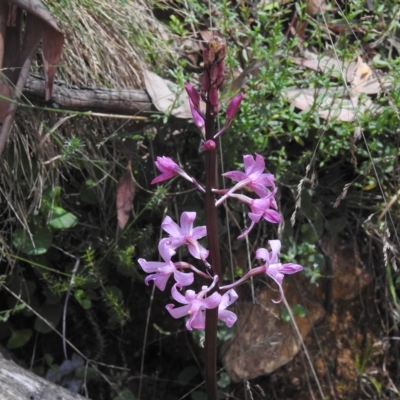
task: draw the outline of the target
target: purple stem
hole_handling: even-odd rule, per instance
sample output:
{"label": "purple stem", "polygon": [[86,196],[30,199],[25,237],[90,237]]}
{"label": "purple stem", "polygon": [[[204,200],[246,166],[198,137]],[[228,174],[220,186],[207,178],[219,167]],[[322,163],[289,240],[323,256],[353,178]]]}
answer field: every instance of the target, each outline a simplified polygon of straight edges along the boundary
{"label": "purple stem", "polygon": [[[215,195],[212,190],[217,188],[217,153],[216,149],[205,152],[206,191],[205,198],[205,212],[210,263],[212,266],[211,272],[213,276],[216,275],[221,276],[221,266],[217,227],[217,219],[215,203]],[[205,358],[205,377],[207,400],[218,400],[217,373],[216,367],[217,341],[217,330],[218,308],[206,310],[205,347],[204,360]],[[207,101],[205,125],[206,140],[213,140],[215,129],[215,118],[211,104]],[[215,291],[220,291],[218,282],[215,287],[209,294]]]}

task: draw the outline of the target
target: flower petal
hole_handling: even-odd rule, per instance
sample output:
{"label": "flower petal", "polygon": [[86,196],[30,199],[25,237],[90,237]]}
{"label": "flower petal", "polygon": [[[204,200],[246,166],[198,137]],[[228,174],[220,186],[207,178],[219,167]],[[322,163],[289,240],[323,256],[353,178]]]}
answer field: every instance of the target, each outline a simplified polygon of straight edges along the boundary
{"label": "flower petal", "polygon": [[303,268],[301,265],[290,263],[285,263],[287,264],[283,264],[280,269],[280,272],[284,274],[293,274],[299,272],[303,270]]}
{"label": "flower petal", "polygon": [[221,311],[225,309],[235,302],[238,298],[238,296],[234,289],[231,289],[222,295],[221,301],[219,307],[219,311]]}
{"label": "flower petal", "polygon": [[163,221],[161,225],[162,229],[173,237],[182,236],[182,231],[178,224],[173,221],[169,216],[166,216]]}
{"label": "flower petal", "polygon": [[164,291],[170,275],[154,274],[147,276],[145,280],[145,284],[148,285],[150,281],[154,280],[154,284],[159,290]]}
{"label": "flower petal", "polygon": [[255,223],[256,222],[252,221],[249,227],[243,232],[238,236],[238,239],[240,239],[246,236],[253,228],[255,224]]}
{"label": "flower petal", "polygon": [[252,184],[248,185],[260,198],[268,197],[270,195],[271,191],[265,187],[266,186],[260,184],[257,182],[253,182]]}
{"label": "flower petal", "polygon": [[272,251],[271,252],[270,260],[270,264],[277,264],[278,262],[278,255],[280,252],[281,247],[281,243],[280,240],[269,240],[268,242],[270,246]]}
{"label": "flower petal", "polygon": [[260,214],[249,212],[248,215],[249,217],[253,222],[254,223],[260,222],[259,221],[263,215],[264,214]]}
{"label": "flower petal", "polygon": [[191,255],[197,259],[205,260],[208,256],[209,255],[209,251],[207,250],[196,241],[191,238],[187,238],[187,243],[188,249]]}
{"label": "flower petal", "polygon": [[175,305],[173,304],[170,304],[166,305],[166,308],[173,318],[177,319],[188,315],[189,310],[191,305],[186,305],[175,308]]}
{"label": "flower petal", "polygon": [[168,180],[177,175],[177,173],[175,172],[167,172],[169,173],[164,173],[155,178],[151,181],[151,184],[155,184],[163,181]]}
{"label": "flower petal", "polygon": [[275,303],[278,303],[282,301],[284,294],[282,286],[284,276],[280,271],[279,273],[280,264],[271,264],[268,269],[267,271],[267,275],[271,277],[278,285],[281,296],[279,300],[271,300]]}
{"label": "flower petal", "polygon": [[167,238],[160,240],[158,247],[159,252],[161,256],[167,264],[170,260],[171,260],[172,256],[176,254],[175,249],[179,247],[179,245],[176,245],[171,239]]}
{"label": "flower petal", "polygon": [[158,269],[164,266],[165,266],[165,262],[161,262],[151,261],[149,262],[144,259],[141,258],[137,260],[143,270],[147,273],[153,273],[158,271]]}
{"label": "flower petal", "polygon": [[174,278],[177,283],[182,286],[188,286],[192,284],[194,280],[194,276],[193,272],[188,273],[184,273],[178,270],[177,269],[174,273]]}
{"label": "flower petal", "polygon": [[217,292],[215,292],[208,297],[204,299],[200,299],[199,301],[204,308],[211,309],[218,307],[221,301],[221,297],[223,297]]}
{"label": "flower petal", "polygon": [[268,263],[269,263],[270,255],[268,251],[264,248],[258,248],[256,252],[256,259],[260,259],[264,260]]}
{"label": "flower petal", "polygon": [[246,160],[245,163],[245,169],[247,176],[253,180],[253,181],[257,179],[261,176],[264,171],[265,167],[265,163],[264,159],[261,155],[257,154],[256,155],[255,161],[253,161],[252,165],[248,170],[246,167]]}
{"label": "flower petal", "polygon": [[247,175],[244,172],[240,171],[229,171],[221,175],[227,178],[231,179],[238,182],[243,180],[247,179]]}
{"label": "flower petal", "polygon": [[274,175],[269,173],[265,173],[263,174],[257,178],[257,183],[266,186],[270,186],[274,187],[275,186],[274,181]]}
{"label": "flower petal", "polygon": [[178,284],[174,284],[171,290],[171,294],[173,298],[177,301],[182,304],[190,304],[190,303],[186,298],[186,297],[181,294],[178,290],[177,288]]}
{"label": "flower petal", "polygon": [[186,235],[191,235],[192,227],[193,227],[193,223],[196,217],[196,212],[183,212],[181,215],[180,221],[181,225],[181,234],[185,236]]}
{"label": "flower petal", "polygon": [[194,228],[193,228],[191,236],[195,239],[197,240],[206,236],[207,234],[207,230],[206,226],[199,226]]}
{"label": "flower petal", "polygon": [[245,155],[243,156],[244,166],[245,172],[247,177],[254,171],[255,165],[255,161],[253,156],[251,155]]}
{"label": "flower petal", "polygon": [[201,308],[195,311],[190,317],[186,324],[186,328],[189,330],[196,329],[200,330],[204,330],[205,328],[205,316],[206,314],[204,309]]}
{"label": "flower petal", "polygon": [[276,211],[271,209],[264,212],[263,217],[265,220],[271,223],[280,223],[282,219],[280,214]]}
{"label": "flower petal", "polygon": [[235,313],[228,310],[219,310],[218,313],[218,319],[222,320],[228,327],[232,327],[237,320],[237,317]]}

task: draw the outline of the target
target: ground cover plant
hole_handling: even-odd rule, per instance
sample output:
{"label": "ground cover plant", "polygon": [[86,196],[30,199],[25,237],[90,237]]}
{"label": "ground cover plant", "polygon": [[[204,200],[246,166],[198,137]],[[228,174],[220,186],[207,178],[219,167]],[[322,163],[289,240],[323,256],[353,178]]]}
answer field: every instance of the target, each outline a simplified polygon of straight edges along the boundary
{"label": "ground cover plant", "polygon": [[[225,282],[240,278],[255,264],[254,253],[272,238],[280,238],[282,263],[297,262],[305,270],[285,285],[287,302],[268,315],[268,320],[279,320],[281,332],[295,322],[299,329],[318,312],[307,303],[312,296],[325,313],[313,327],[291,362],[268,374],[237,376],[226,355],[242,332],[257,331],[257,319],[246,313],[250,308],[258,316],[271,300],[263,298],[268,279],[254,279],[238,288],[239,299],[228,309],[239,317],[233,331],[219,326],[218,385],[220,398],[332,398],[396,398],[398,394],[398,276],[399,168],[398,164],[399,82],[399,5],[364,1],[320,3],[294,2],[133,2],[132,1],[44,2],[67,38],[55,80],[81,87],[146,88],[144,70],[152,71],[183,89],[185,81],[200,88],[201,53],[211,36],[225,38],[228,48],[225,63],[226,80],[221,87],[221,113],[239,91],[244,97],[227,133],[218,138],[221,172],[243,170],[241,154],[264,157],[267,170],[274,175],[278,189],[276,201],[282,220],[278,225],[256,224],[245,239],[237,240],[245,225],[250,228],[247,206],[233,202],[219,207],[215,217],[222,257],[220,279]],[[170,158],[198,183],[206,178],[198,122],[155,111],[128,119],[56,110],[50,104],[32,104],[27,99],[16,115],[1,167],[2,237],[2,302],[0,332],[2,343],[27,367],[44,376],[62,367],[65,360],[73,360],[74,372],[53,378],[95,399],[149,399],[206,398],[203,371],[204,364],[201,333],[185,331],[185,321],[171,319],[165,304],[173,303],[169,290],[155,294],[153,287],[143,285],[145,277],[137,260],[156,260],[166,215],[177,223],[185,209],[196,213],[196,222],[204,219],[202,200],[190,181],[174,179],[156,186],[149,184],[159,174],[153,163],[162,155]],[[254,344],[260,352],[283,338],[266,331]],[[195,260],[194,253],[180,248],[178,260]],[[43,63],[39,52],[32,71],[41,74]],[[307,298],[293,297],[297,287]],[[217,132],[226,120],[216,118]],[[280,358],[271,349],[268,359]]]}

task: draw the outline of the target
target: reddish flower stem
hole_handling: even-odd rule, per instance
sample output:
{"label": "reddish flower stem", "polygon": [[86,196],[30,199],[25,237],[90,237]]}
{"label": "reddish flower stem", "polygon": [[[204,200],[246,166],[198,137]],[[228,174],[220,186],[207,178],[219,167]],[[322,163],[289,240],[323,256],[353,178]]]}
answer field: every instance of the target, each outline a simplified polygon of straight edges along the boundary
{"label": "reddish flower stem", "polygon": [[[221,267],[217,226],[217,219],[215,203],[215,195],[212,190],[217,188],[217,154],[216,149],[205,152],[206,191],[205,198],[205,214],[210,262],[212,269],[211,274],[221,276]],[[217,330],[218,308],[206,310],[205,347],[205,351],[204,355],[205,361],[205,377],[207,397],[208,400],[218,400],[217,373],[216,369],[217,339]],[[206,140],[213,140],[215,129],[215,118],[213,114],[211,104],[207,102],[205,128]],[[219,291],[219,284],[217,283],[214,289],[210,294],[215,291]]]}

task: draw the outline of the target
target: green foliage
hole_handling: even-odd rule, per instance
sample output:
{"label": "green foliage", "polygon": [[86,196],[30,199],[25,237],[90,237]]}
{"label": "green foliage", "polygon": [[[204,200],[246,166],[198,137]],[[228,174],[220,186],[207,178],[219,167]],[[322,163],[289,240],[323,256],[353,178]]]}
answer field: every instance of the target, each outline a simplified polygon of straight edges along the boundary
{"label": "green foliage", "polygon": [[11,350],[19,348],[25,345],[30,339],[32,335],[33,331],[30,329],[20,329],[22,330],[13,331],[11,336],[8,340],[6,345],[9,350]]}
{"label": "green foliage", "polygon": [[[300,304],[297,304],[290,308],[294,316],[300,316],[298,317],[304,318],[307,314],[307,313],[304,307]],[[291,316],[287,308],[283,308],[281,314],[281,319],[286,322],[290,322],[291,318]]]}
{"label": "green foliage", "polygon": [[19,227],[13,234],[13,245],[19,250],[28,255],[40,255],[46,253],[49,249],[53,240],[53,234],[50,228],[58,230],[73,228],[77,223],[77,217],[72,213],[67,211],[58,205],[61,192],[61,187],[56,187],[52,188],[48,187],[43,191],[42,198],[42,203],[38,214],[32,214],[29,233]]}
{"label": "green foliage", "polygon": [[28,233],[21,229],[16,230],[13,235],[13,243],[16,248],[21,251],[28,255],[40,255],[46,253],[51,245],[52,241],[52,234],[50,230],[46,228],[35,228],[30,232],[32,236],[30,238]]}

